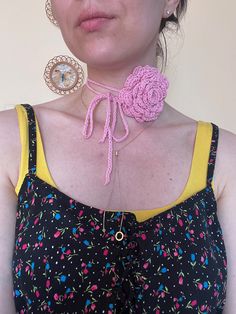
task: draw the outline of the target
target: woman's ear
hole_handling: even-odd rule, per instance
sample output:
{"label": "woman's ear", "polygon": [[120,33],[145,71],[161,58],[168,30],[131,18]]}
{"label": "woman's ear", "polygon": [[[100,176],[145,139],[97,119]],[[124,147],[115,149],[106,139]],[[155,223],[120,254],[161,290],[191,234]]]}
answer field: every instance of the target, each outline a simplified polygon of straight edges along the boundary
{"label": "woman's ear", "polygon": [[180,2],[180,0],[166,0],[165,3],[166,3],[164,9],[163,18],[166,18],[170,16],[175,11],[178,6]]}

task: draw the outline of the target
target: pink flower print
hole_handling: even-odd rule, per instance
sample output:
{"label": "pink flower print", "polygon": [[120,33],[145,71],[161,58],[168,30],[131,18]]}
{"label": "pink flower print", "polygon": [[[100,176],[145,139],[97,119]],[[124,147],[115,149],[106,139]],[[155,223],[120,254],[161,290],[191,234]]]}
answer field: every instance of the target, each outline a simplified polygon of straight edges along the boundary
{"label": "pink flower print", "polygon": [[27,272],[30,268],[30,266],[28,264],[25,268],[25,272]]}
{"label": "pink flower print", "polygon": [[19,226],[19,231],[23,228],[24,224],[22,222]]}
{"label": "pink flower print", "polygon": [[91,288],[91,291],[94,291],[98,289],[97,285],[93,285]]}
{"label": "pink flower print", "polygon": [[61,231],[57,230],[54,234],[54,237],[57,238],[61,235]]}
{"label": "pink flower print", "polygon": [[199,236],[201,237],[199,238],[204,238],[204,232],[201,232]]}
{"label": "pink flower print", "polygon": [[141,234],[141,236],[142,240],[146,240],[147,238],[145,234]]}
{"label": "pink flower print", "polygon": [[34,221],[34,225],[36,225],[39,221],[39,217],[37,217]]}
{"label": "pink flower print", "polygon": [[112,295],[111,288],[108,292],[107,290],[106,297],[110,297]]}
{"label": "pink flower print", "polygon": [[48,280],[47,278],[46,284],[46,288],[49,288],[51,283],[50,282],[49,278]]}
{"label": "pink flower print", "polygon": [[148,261],[147,263],[146,261],[143,266],[144,269],[147,269],[149,265]]}
{"label": "pink flower print", "polygon": [[54,296],[54,300],[57,301],[58,301],[59,297],[58,293],[55,293]]}
{"label": "pink flower print", "polygon": [[197,285],[199,290],[202,290],[203,286],[202,283],[198,283]]}
{"label": "pink flower print", "polygon": [[176,309],[178,309],[180,306],[180,304],[178,303],[175,304]]}
{"label": "pink flower print", "polygon": [[165,296],[165,292],[163,290],[160,295],[163,299]]}
{"label": "pink flower print", "polygon": [[182,219],[179,218],[178,220],[178,224],[182,227],[183,226],[183,222]]}
{"label": "pink flower print", "polygon": [[103,255],[106,256],[107,256],[109,251],[107,250],[109,249],[105,249],[103,252]]}
{"label": "pink flower print", "polygon": [[40,294],[38,290],[37,291],[36,289],[35,294],[38,299],[40,296]]}
{"label": "pink flower print", "polygon": [[96,307],[96,304],[93,303],[91,306],[91,310],[93,310],[94,311]]}
{"label": "pink flower print", "polygon": [[35,203],[35,197],[33,197],[31,203],[31,205],[34,205]]}
{"label": "pink flower print", "polygon": [[227,267],[227,260],[225,258],[223,261],[225,267]]}
{"label": "pink flower print", "polygon": [[74,297],[74,293],[72,292],[71,292],[68,297],[70,299],[72,299]]}
{"label": "pink flower print", "polygon": [[64,235],[65,230],[69,228],[67,227],[63,228],[60,228],[54,233],[54,237],[57,238],[61,236],[63,233]]}
{"label": "pink flower print", "polygon": [[23,244],[22,247],[23,250],[26,250],[28,246],[28,244]]}
{"label": "pink flower print", "polygon": [[72,208],[75,208],[75,201],[72,199],[69,200],[70,208],[74,209]]}
{"label": "pink flower print", "polygon": [[191,302],[191,306],[196,306],[197,304],[197,300],[192,300]]}
{"label": "pink flower print", "polygon": [[211,225],[212,225],[213,222],[211,218],[208,219],[208,224]]}
{"label": "pink flower print", "polygon": [[207,308],[207,305],[201,305],[200,310],[203,311]]}
{"label": "pink flower print", "polygon": [[183,276],[179,277],[179,284],[182,285],[183,285],[183,277],[181,277]]}
{"label": "pink flower print", "polygon": [[179,274],[179,284],[182,285],[183,285],[183,280],[185,276],[183,272],[181,271]]}
{"label": "pink flower print", "polygon": [[80,210],[79,213],[79,215],[77,216],[81,217],[82,216],[84,211],[82,210]]}

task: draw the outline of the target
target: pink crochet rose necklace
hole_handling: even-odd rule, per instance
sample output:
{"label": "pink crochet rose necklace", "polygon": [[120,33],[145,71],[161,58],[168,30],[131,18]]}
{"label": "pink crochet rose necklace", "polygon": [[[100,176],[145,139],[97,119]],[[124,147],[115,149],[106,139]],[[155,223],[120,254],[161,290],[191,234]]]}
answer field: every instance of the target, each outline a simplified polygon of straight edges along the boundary
{"label": "pink crochet rose necklace", "polygon": [[[108,137],[108,165],[107,165],[105,185],[109,183],[112,170],[112,163],[113,141],[121,142],[127,138],[129,134],[128,124],[124,117],[124,114],[135,119],[139,123],[146,121],[156,120],[162,111],[164,104],[164,100],[167,94],[167,90],[169,86],[168,80],[161,74],[157,68],[148,65],[144,66],[137,66],[126,80],[123,88],[119,90],[97,82],[89,79],[88,78],[85,84],[90,90],[97,94],[90,104],[89,104],[82,133],[85,138],[89,138],[92,134],[93,130],[93,112],[98,104],[104,99],[108,99],[108,105],[106,119],[103,136],[98,143],[103,143]],[[116,138],[114,134],[118,110],[119,110],[125,130],[125,135],[120,138]],[[88,84],[92,83],[118,93],[118,96],[110,92],[103,94],[97,91]]]}
{"label": "pink crochet rose necklace", "polygon": [[[124,87],[120,90],[116,89],[89,79],[85,83],[88,88],[97,94],[88,107],[82,135],[87,139],[92,135],[93,129],[93,112],[102,99],[108,99],[108,106],[103,136],[99,143],[104,142],[108,137],[108,164],[106,172],[105,186],[109,183],[112,170],[113,146],[113,141],[120,142],[127,138],[129,134],[128,125],[124,117],[124,114],[135,119],[139,123],[146,121],[152,121],[156,120],[162,111],[169,84],[168,80],[161,74],[157,68],[148,65],[144,66],[137,66],[125,81]],[[114,132],[116,124],[117,112],[119,110],[126,133],[123,137],[117,139],[114,135]],[[119,187],[120,189],[119,165],[118,161],[119,151],[130,143],[146,129],[145,128],[140,132],[128,143],[120,149],[115,151],[118,173]],[[123,211],[119,230],[115,235],[115,240],[120,241],[123,239],[124,235],[122,231],[122,226],[124,215]],[[98,92],[91,87],[89,83],[104,87],[110,91],[104,94]],[[106,210],[104,210],[103,217],[103,231],[105,234],[105,216]],[[114,95],[111,91],[118,93],[118,95]],[[88,133],[89,124],[91,125]],[[110,194],[109,201],[111,196]]]}

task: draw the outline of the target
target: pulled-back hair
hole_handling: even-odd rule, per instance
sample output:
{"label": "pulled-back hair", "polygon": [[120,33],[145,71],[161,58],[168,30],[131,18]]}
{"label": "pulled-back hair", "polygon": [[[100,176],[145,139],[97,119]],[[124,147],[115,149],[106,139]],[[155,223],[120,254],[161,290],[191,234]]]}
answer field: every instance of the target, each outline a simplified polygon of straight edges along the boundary
{"label": "pulled-back hair", "polygon": [[[184,15],[185,15],[187,8],[187,0],[180,0],[179,4],[174,13],[168,17],[161,20],[161,22],[160,26],[159,33],[163,35],[165,46],[165,55],[160,39],[160,35],[159,37],[157,45],[157,56],[161,58],[162,62],[162,70],[166,68],[167,58],[167,46],[165,37],[164,32],[166,30],[172,29],[173,28],[168,26],[174,26],[176,29],[176,33],[180,28],[180,22]],[[163,66],[164,63],[164,68]]]}

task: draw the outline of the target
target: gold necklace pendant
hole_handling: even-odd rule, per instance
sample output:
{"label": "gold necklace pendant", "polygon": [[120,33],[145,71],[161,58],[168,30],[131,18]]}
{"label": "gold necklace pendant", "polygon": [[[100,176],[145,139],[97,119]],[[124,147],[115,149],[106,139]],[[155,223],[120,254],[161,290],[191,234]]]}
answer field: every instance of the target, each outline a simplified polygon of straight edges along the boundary
{"label": "gold necklace pendant", "polygon": [[116,231],[115,238],[117,241],[122,241],[124,237],[124,235],[122,231],[118,231],[117,233]]}

